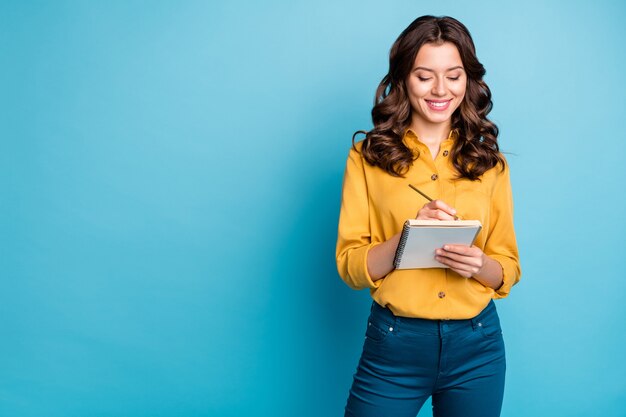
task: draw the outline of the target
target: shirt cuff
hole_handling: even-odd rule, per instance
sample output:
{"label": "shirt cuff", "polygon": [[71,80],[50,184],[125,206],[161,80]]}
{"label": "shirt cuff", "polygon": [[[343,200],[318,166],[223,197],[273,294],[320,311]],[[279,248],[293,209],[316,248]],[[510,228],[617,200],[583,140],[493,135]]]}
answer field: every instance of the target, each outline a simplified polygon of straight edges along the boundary
{"label": "shirt cuff", "polygon": [[503,278],[503,282],[501,286],[495,292],[494,298],[499,299],[504,298],[508,296],[512,287],[519,281],[519,273],[513,265],[511,260],[503,256],[497,255],[491,255],[491,257],[499,263],[502,269]]}
{"label": "shirt cuff", "polygon": [[374,247],[382,243],[383,242],[374,242],[362,247],[356,248],[352,250],[348,267],[348,275],[346,281],[349,286],[355,289],[365,289],[363,288],[377,289],[381,285],[384,278],[374,281],[370,276],[367,265],[367,257],[370,250]]}

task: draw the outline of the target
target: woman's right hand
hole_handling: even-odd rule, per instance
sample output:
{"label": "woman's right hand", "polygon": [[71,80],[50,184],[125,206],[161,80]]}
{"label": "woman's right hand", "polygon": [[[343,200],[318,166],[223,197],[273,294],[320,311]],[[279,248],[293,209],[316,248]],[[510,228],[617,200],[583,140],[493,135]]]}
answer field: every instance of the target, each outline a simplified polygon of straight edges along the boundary
{"label": "woman's right hand", "polygon": [[424,205],[417,213],[416,219],[425,220],[455,220],[459,218],[456,215],[456,210],[441,200],[434,200]]}

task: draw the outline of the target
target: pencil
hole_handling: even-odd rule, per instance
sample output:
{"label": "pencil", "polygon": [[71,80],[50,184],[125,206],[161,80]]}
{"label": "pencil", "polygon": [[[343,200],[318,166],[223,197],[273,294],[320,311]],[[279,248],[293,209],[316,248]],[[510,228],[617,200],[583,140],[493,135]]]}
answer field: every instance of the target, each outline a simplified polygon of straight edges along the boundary
{"label": "pencil", "polygon": [[425,198],[430,202],[431,202],[434,200],[431,198],[416,187],[411,184],[409,184],[409,188],[410,187],[421,195]]}
{"label": "pencil", "polygon": [[[425,198],[430,202],[431,202],[434,200],[431,198],[416,187],[411,184],[409,184],[409,188],[410,187],[421,195]],[[460,220],[460,217],[455,215],[454,218],[456,220]]]}

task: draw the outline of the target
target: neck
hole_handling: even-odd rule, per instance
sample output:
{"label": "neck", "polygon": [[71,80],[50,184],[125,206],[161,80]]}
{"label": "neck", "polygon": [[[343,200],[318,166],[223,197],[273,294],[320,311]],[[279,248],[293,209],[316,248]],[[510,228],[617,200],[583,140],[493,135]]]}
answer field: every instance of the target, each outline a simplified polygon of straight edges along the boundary
{"label": "neck", "polygon": [[421,120],[417,123],[414,119],[410,127],[416,134],[421,142],[429,146],[439,146],[442,142],[448,138],[451,130],[451,123],[438,123],[436,124],[425,122]]}

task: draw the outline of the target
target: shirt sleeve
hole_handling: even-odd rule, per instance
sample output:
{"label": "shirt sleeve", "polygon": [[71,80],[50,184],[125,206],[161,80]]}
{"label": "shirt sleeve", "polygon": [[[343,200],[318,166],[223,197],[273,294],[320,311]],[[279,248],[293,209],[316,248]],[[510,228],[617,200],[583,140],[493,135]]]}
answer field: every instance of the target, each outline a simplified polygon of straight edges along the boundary
{"label": "shirt sleeve", "polygon": [[338,236],[336,250],[336,259],[338,272],[341,277],[351,288],[358,289],[379,287],[384,279],[373,281],[369,274],[367,266],[367,256],[370,249],[381,242],[371,242],[371,234],[369,218],[369,205],[368,192],[364,169],[364,163],[359,152],[352,147],[348,157],[344,177],[338,229]]}
{"label": "shirt sleeve", "polygon": [[504,171],[498,173],[492,197],[492,208],[490,216],[490,233],[487,238],[485,244],[484,253],[497,261],[501,265],[503,274],[503,283],[499,289],[497,289],[494,298],[503,298],[507,296],[513,286],[520,280],[521,272],[518,250],[513,221],[513,203],[508,164],[505,163]]}

